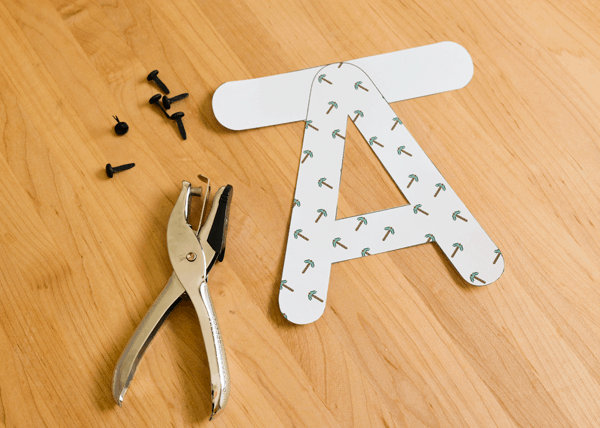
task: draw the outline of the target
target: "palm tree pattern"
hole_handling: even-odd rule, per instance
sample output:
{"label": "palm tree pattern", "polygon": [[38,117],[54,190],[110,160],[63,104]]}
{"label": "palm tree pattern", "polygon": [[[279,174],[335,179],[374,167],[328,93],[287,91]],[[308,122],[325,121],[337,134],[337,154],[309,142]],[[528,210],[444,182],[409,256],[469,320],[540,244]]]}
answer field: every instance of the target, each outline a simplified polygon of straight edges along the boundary
{"label": "palm tree pattern", "polygon": [[294,233],[294,238],[297,239],[300,237],[307,241],[309,241],[309,238],[301,234],[302,230],[303,229],[297,229]]}
{"label": "palm tree pattern", "polygon": [[407,188],[410,188],[413,182],[418,182],[419,180],[418,176],[415,174],[410,174],[408,177],[410,178],[410,182],[408,183]]}
{"label": "palm tree pattern", "polygon": [[356,231],[358,231],[361,226],[361,225],[366,224],[364,225],[368,224],[368,222],[366,218],[361,216],[357,218],[358,222],[358,224],[355,230]]}
{"label": "palm tree pattern", "polygon": [[338,105],[335,101],[331,101],[327,103],[330,105],[329,109],[328,109],[326,114],[329,114],[333,108],[338,109]]}
{"label": "palm tree pattern", "polygon": [[341,243],[341,238],[339,237],[333,239],[332,244],[334,248],[338,247],[338,246],[347,250],[348,248],[348,247]]}
{"label": "palm tree pattern", "polygon": [[376,144],[381,147],[384,147],[384,145],[377,141],[377,136],[372,136],[368,141],[369,145],[372,146],[374,145],[372,144]]}
{"label": "palm tree pattern", "polygon": [[308,129],[308,127],[312,127],[311,128],[316,130],[318,131],[320,130],[313,125],[312,124],[313,121],[311,120],[306,120],[305,123],[305,129]]}
{"label": "palm tree pattern", "polygon": [[458,243],[454,243],[453,246],[455,249],[452,254],[451,258],[455,258],[454,257],[456,254],[458,250],[463,251],[464,249],[462,245],[463,244]]}
{"label": "palm tree pattern", "polygon": [[313,152],[309,150],[304,150],[303,152],[305,155],[301,162],[302,163],[304,163],[308,157],[312,158],[313,156]]}
{"label": "palm tree pattern", "polygon": [[395,233],[394,227],[388,226],[383,229],[386,231],[386,232],[382,240],[383,241],[385,241],[391,233],[393,236]]}
{"label": "palm tree pattern", "polygon": [[327,217],[327,211],[323,209],[318,209],[317,211],[319,214],[316,220],[315,219],[315,223],[319,223],[318,222],[321,218],[323,216]]}
{"label": "palm tree pattern", "polygon": [[497,249],[493,251],[497,254],[494,260],[493,264],[497,264],[495,263],[497,262],[499,258],[502,254],[501,250]]}
{"label": "palm tree pattern", "polygon": [[[314,321],[322,314],[324,307],[313,302],[325,302],[332,263],[431,242],[439,247],[464,280],[473,285],[486,285],[498,279],[504,268],[504,259],[498,247],[494,244],[419,145],[409,133],[405,125],[391,108],[375,84],[362,70],[350,63],[336,63],[319,70],[311,90],[305,123],[304,139],[290,224],[290,233],[286,250],[282,275],[287,281],[280,286],[280,307],[290,321],[303,324]],[[408,201],[408,205],[336,220],[337,208],[345,144],[360,144],[348,137],[346,128],[348,120],[352,121]],[[287,280],[295,291],[288,290]]]}
{"label": "palm tree pattern", "polygon": [[435,185],[437,188],[437,189],[434,195],[434,197],[437,197],[440,191],[445,191],[446,189],[445,185],[442,183],[438,183]]}
{"label": "palm tree pattern", "polygon": [[320,301],[322,304],[323,302],[323,300],[317,296],[316,295],[317,290],[313,290],[308,293],[308,297],[309,301],[313,299]]}
{"label": "palm tree pattern", "polygon": [[403,153],[407,155],[412,157],[412,154],[411,154],[404,149],[407,147],[403,146],[399,146],[397,150],[398,155],[402,155]]}
{"label": "palm tree pattern", "polygon": [[287,280],[282,280],[280,283],[280,289],[281,291],[284,287],[292,292],[294,292],[294,288],[293,290],[290,286],[286,285],[287,284]]}
{"label": "palm tree pattern", "polygon": [[307,271],[309,267],[313,268],[315,267],[315,263],[312,260],[308,259],[303,262],[307,264],[302,272],[303,275],[306,271]]}

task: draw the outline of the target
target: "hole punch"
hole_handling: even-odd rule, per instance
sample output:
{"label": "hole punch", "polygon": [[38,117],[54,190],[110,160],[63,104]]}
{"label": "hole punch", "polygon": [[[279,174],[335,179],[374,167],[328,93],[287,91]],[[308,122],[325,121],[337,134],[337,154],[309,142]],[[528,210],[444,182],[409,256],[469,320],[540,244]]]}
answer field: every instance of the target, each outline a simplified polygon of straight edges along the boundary
{"label": "hole punch", "polygon": [[222,261],[233,191],[232,185],[222,186],[215,194],[211,208],[203,222],[204,213],[210,194],[210,179],[199,174],[199,178],[205,185],[205,192],[196,231],[189,222],[191,197],[202,197],[202,187],[192,187],[189,182],[183,180],[182,189],[169,219],[167,231],[167,241],[169,256],[174,271],[162,292],[148,311],[130,339],[119,360],[115,369],[112,386],[114,400],[121,406],[139,362],[161,325],[185,294],[190,298],[198,316],[206,350],[210,372],[212,406],[211,419],[215,416],[227,405],[230,389],[230,379],[225,350],[215,310],[208,288],[207,277],[217,260]]}

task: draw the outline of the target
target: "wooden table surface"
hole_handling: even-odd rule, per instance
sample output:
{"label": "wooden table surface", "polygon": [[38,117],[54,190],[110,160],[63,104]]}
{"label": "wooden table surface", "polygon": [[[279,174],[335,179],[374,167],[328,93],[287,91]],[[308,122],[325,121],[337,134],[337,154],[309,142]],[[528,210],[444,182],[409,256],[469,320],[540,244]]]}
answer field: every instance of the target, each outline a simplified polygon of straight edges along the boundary
{"label": "wooden table surface", "polygon": [[[209,427],[597,427],[600,419],[600,150],[600,4],[593,1],[450,0],[445,2],[221,0],[109,0],[4,0],[0,6],[0,422],[6,427]],[[242,132],[228,131],[215,120],[210,102],[215,89],[226,81],[259,77],[445,41],[455,41],[470,51],[475,67],[474,78],[464,89],[393,104],[394,110],[504,254],[507,269],[499,281],[482,288],[464,283],[434,243],[333,265],[327,310],[318,322],[300,327],[284,320],[278,308],[279,285],[304,128],[302,122]],[[212,178],[213,188],[229,183],[235,189],[225,261],[214,268],[209,282],[224,337],[233,386],[227,409],[210,423],[209,370],[194,307],[186,298],[172,313],[146,353],[121,409],[113,402],[110,378],[123,347],[171,274],[166,245],[166,224],[183,179],[194,181],[199,172]],[[343,217],[404,204],[404,199],[357,131],[349,126],[338,216]],[[191,93],[176,109],[184,111],[188,140],[182,141],[175,126],[147,102],[159,90],[145,78],[155,68],[174,93]],[[136,162],[136,168],[107,179],[103,169],[106,163]],[[120,138],[113,133],[113,114],[129,123],[130,133]]]}

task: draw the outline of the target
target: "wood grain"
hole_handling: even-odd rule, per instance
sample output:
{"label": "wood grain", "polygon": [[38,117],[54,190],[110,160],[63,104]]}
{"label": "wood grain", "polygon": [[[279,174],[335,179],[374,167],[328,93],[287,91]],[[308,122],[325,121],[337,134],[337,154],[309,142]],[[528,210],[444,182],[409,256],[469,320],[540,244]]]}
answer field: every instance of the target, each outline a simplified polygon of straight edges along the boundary
{"label": "wood grain", "polygon": [[[600,170],[600,48],[599,3],[583,0],[401,2],[230,0],[216,2],[153,0],[6,0],[0,4],[0,426],[19,427],[215,426],[224,427],[596,427],[600,418]],[[279,313],[277,297],[303,134],[303,123],[239,132],[224,129],[212,115],[211,96],[226,81],[264,76],[444,41],[456,41],[469,51],[476,67],[472,82],[462,90],[393,104],[395,111],[504,254],[507,268],[499,282],[478,289],[463,282],[433,243],[335,265],[332,271],[327,311],[318,322],[305,326],[291,325]],[[209,371],[195,312],[187,299],[172,313],[142,360],[122,409],[113,404],[110,385],[113,369],[128,339],[172,272],[165,243],[167,221],[183,180],[192,180],[202,172],[218,186],[230,183],[235,188],[226,259],[212,271],[210,285],[224,337],[234,387],[225,413],[210,423]],[[343,217],[405,203],[361,137],[350,124],[338,215]],[[189,92],[191,96],[180,104],[189,138],[182,142],[174,125],[146,102],[159,90],[144,77],[156,68],[173,93]],[[136,167],[109,180],[102,171],[106,163],[136,162]],[[113,114],[130,124],[130,132],[122,138],[113,134]]]}

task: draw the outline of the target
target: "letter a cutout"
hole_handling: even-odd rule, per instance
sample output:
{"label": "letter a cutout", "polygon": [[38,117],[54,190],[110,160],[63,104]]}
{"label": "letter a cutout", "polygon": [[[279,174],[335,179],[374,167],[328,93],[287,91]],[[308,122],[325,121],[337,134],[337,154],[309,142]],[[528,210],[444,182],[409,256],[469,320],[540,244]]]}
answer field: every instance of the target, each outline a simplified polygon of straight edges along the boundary
{"label": "letter a cutout", "polygon": [[[371,80],[359,67],[346,63],[325,66],[315,76],[311,89],[303,145],[280,289],[279,303],[281,311],[290,322],[305,324],[317,320],[324,312],[332,263],[408,247],[429,242],[436,242],[452,264],[466,281],[474,285],[485,285],[497,280],[504,271],[504,261],[498,249],[408,131]],[[386,210],[335,220],[343,160],[347,117],[351,119],[410,204]]]}
{"label": "letter a cutout", "polygon": [[[276,76],[226,83],[217,90],[213,98],[213,108],[218,121],[230,129],[248,129],[301,120],[305,120],[305,131],[279,295],[280,309],[286,319],[299,325],[317,321],[325,309],[331,267],[333,263],[432,242],[437,244],[464,280],[473,285],[480,286],[496,281],[504,272],[504,260],[501,253],[408,131],[386,100],[393,102],[460,88],[469,82],[473,69],[471,58],[462,46],[449,42],[435,44]],[[346,126],[349,116],[410,204],[335,221],[343,161]],[[374,77],[374,83],[364,70]],[[385,96],[376,86],[377,81]]]}

